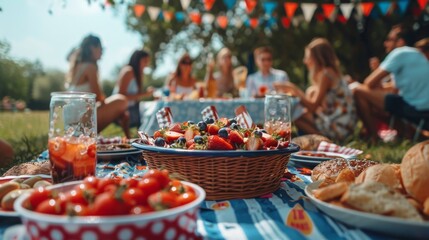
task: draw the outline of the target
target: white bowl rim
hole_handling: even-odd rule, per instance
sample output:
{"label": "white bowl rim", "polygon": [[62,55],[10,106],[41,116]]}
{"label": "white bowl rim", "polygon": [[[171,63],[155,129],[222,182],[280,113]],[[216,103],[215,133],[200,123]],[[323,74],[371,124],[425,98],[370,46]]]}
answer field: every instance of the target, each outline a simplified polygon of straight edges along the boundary
{"label": "white bowl rim", "polygon": [[[141,221],[149,221],[177,215],[188,210],[199,206],[205,198],[206,194],[203,188],[193,183],[181,181],[184,184],[193,188],[198,197],[193,201],[184,205],[170,209],[135,215],[102,216],[74,216],[52,215],[39,213],[27,209],[22,206],[23,202],[28,198],[31,193],[26,193],[21,196],[15,201],[14,206],[15,211],[19,214],[21,218],[36,220],[38,222],[45,222],[56,225],[67,224],[89,225],[102,224],[123,224]],[[55,189],[72,185],[76,185],[82,183],[82,181],[74,181],[50,186],[49,189]]]}

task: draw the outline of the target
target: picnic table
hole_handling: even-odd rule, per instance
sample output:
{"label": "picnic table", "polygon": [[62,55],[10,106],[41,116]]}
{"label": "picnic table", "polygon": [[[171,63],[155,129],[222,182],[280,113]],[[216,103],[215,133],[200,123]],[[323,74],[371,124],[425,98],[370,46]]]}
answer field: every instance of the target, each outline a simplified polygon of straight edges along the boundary
{"label": "picnic table", "polygon": [[[304,189],[311,181],[308,170],[294,167],[288,164],[281,187],[274,193],[255,198],[218,201],[204,201],[201,205],[197,231],[203,239],[384,239],[388,236],[347,226],[329,217],[318,210],[305,196]],[[125,174],[139,174],[141,170],[145,168],[143,160],[133,157],[128,157],[123,160],[114,160],[107,162],[98,162],[97,167],[97,174],[100,178],[118,170]],[[5,230],[9,227],[21,224],[19,217],[10,217],[0,216],[0,239],[2,239]],[[46,160],[48,154],[45,150],[37,160]]]}
{"label": "picnic table", "polygon": [[[170,107],[173,116],[174,122],[184,122],[191,120],[196,122],[202,119],[201,111],[208,106],[215,106],[217,110],[219,117],[224,117],[231,118],[235,116],[234,110],[240,105],[244,105],[252,118],[252,119],[255,124],[264,124],[264,98],[257,98],[241,99],[235,98],[237,99],[205,99],[191,100],[175,101],[163,100],[140,102],[141,124],[139,130],[151,135],[157,130],[159,129],[158,123],[156,117],[156,112],[165,107]],[[297,119],[303,112],[303,108],[299,103],[299,99],[291,97],[291,110],[292,120]]]}

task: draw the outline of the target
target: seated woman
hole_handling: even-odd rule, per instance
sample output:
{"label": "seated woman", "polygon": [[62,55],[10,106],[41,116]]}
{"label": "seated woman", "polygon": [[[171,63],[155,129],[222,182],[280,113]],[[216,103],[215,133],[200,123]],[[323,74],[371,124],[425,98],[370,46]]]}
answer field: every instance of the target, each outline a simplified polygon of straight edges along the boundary
{"label": "seated woman", "polygon": [[[224,97],[229,95],[231,97],[235,97],[238,95],[238,91],[235,89],[233,73],[232,57],[231,52],[228,48],[222,48],[217,55],[216,62],[212,61],[207,63],[207,70],[205,80],[206,78],[206,85],[209,93],[209,97]],[[208,81],[214,79],[216,84],[215,85],[215,93],[210,95],[210,88],[209,90],[210,82]],[[214,72],[215,64],[218,68],[218,71]],[[210,96],[214,95],[216,96]]]}
{"label": "seated woman", "polygon": [[192,75],[192,60],[188,53],[186,53],[179,59],[179,63],[177,67],[175,72],[170,75],[167,79],[167,86],[170,90],[170,94],[173,98],[177,98],[182,99],[193,92],[196,88],[196,79]]}
{"label": "seated woman", "polygon": [[287,92],[299,98],[301,103],[308,111],[295,121],[298,128],[309,134],[320,134],[336,140],[343,140],[352,134],[356,125],[357,118],[353,98],[348,86],[341,73],[338,59],[330,43],[325,38],[315,38],[305,49],[304,63],[309,71],[311,85],[305,93],[295,85],[289,82],[285,84],[276,85],[277,90]]}
{"label": "seated woman", "polygon": [[143,72],[144,68],[148,65],[149,61],[149,53],[143,50],[134,51],[129,60],[128,64],[123,67],[120,72],[119,78],[113,90],[113,94],[121,94],[126,96],[128,100],[128,104],[129,124],[130,127],[139,127],[141,123],[140,120],[141,119],[139,105],[140,100],[144,97],[152,96],[154,90],[152,87],[148,87],[146,92],[142,92],[142,88]]}
{"label": "seated woman", "polygon": [[73,54],[70,58],[71,62],[70,66],[70,70],[66,79],[69,85],[68,89],[69,91],[90,92],[96,94],[97,106],[97,131],[100,132],[110,124],[116,120],[119,120],[122,128],[127,138],[130,138],[128,119],[128,115],[126,114],[128,103],[126,96],[120,94],[116,94],[106,98],[99,84],[97,61],[101,58],[102,52],[101,40],[97,37],[92,35],[87,35],[82,41],[79,48]]}

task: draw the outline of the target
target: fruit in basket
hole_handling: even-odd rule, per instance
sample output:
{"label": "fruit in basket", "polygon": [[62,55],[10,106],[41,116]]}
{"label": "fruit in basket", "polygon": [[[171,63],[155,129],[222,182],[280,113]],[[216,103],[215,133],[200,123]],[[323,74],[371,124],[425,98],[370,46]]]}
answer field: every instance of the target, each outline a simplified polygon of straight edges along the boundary
{"label": "fruit in basket", "polygon": [[268,134],[265,130],[257,128],[243,128],[238,124],[236,119],[221,118],[217,120],[209,119],[196,123],[189,121],[181,123],[173,123],[170,127],[155,131],[152,139],[148,137],[142,132],[139,133],[142,139],[141,143],[162,147],[183,149],[196,150],[267,150],[287,148],[289,144],[289,133],[282,133]]}

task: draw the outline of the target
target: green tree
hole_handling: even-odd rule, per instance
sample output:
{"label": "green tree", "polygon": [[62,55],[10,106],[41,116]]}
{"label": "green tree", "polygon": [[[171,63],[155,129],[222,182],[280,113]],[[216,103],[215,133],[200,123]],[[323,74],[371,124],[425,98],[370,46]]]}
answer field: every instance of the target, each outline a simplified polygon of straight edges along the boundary
{"label": "green tree", "polygon": [[36,109],[45,110],[49,109],[49,104],[51,96],[50,95],[51,92],[60,91],[65,91],[64,84],[64,73],[60,71],[56,70],[48,70],[44,75],[40,75],[35,78],[32,94],[32,99],[33,101],[31,107],[32,109]]}

